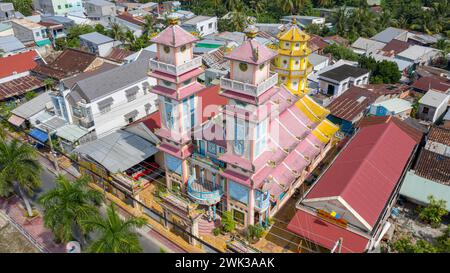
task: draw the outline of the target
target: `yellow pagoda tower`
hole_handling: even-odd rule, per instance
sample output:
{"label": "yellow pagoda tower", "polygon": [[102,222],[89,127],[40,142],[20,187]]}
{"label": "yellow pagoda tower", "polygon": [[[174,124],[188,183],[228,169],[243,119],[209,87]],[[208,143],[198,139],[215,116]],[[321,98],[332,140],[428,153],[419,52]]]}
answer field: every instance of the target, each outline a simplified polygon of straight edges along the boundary
{"label": "yellow pagoda tower", "polygon": [[279,43],[278,48],[278,55],[273,66],[273,70],[279,74],[278,82],[291,92],[300,97],[295,105],[312,121],[318,125],[312,132],[319,140],[325,143],[331,140],[334,134],[339,130],[338,126],[334,124],[326,118],[330,111],[316,102],[308,95],[309,92],[307,78],[312,69],[312,64],[309,63],[308,58],[311,51],[306,44],[311,37],[301,30],[297,24],[295,17],[289,27],[278,34]]}
{"label": "yellow pagoda tower", "polygon": [[279,77],[279,84],[284,84],[292,93],[300,96],[308,93],[307,78],[308,74],[312,72],[312,65],[308,62],[308,57],[311,52],[307,44],[310,38],[310,36],[303,32],[297,24],[295,17],[286,30],[279,33],[278,36],[279,43],[278,48],[278,56],[275,60],[274,67],[274,71],[278,73]]}

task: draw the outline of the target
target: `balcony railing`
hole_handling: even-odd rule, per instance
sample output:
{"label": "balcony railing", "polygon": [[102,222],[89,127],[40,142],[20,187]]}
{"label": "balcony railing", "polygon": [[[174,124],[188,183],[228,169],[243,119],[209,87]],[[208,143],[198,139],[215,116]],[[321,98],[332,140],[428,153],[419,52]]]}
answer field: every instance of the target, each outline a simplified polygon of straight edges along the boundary
{"label": "balcony railing", "polygon": [[198,180],[191,176],[188,181],[188,195],[197,203],[205,205],[213,205],[219,202],[223,196],[223,192],[220,186],[210,181],[205,180],[203,181]]}
{"label": "balcony railing", "polygon": [[273,71],[282,75],[300,76],[305,76],[312,72],[312,66],[306,66],[308,67],[304,70],[290,70],[279,68],[274,68]]}
{"label": "balcony railing", "polygon": [[266,210],[269,207],[270,203],[270,194],[262,194],[257,198],[255,200],[255,206],[257,210],[261,211],[261,212]]}
{"label": "balcony railing", "polygon": [[278,73],[272,73],[270,77],[264,81],[256,85],[250,83],[246,83],[230,79],[223,77],[220,80],[220,84],[223,89],[225,89],[253,96],[258,96],[266,91],[277,83],[278,79]]}
{"label": "balcony railing", "polygon": [[156,70],[159,71],[176,76],[180,75],[193,69],[201,66],[202,64],[202,59],[201,57],[197,57],[183,64],[176,66],[175,65],[162,62],[155,59],[150,60],[150,66],[152,70]]}

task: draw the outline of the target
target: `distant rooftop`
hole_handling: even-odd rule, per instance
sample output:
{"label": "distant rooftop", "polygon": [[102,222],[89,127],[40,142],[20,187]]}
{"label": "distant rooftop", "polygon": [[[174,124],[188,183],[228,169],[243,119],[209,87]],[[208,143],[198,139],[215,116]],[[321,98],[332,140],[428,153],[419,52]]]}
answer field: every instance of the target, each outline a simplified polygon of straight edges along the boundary
{"label": "distant rooftop", "polygon": [[370,72],[369,71],[369,70],[362,68],[361,68],[346,64],[345,64],[332,69],[320,74],[319,77],[323,77],[331,79],[338,81],[342,81],[348,78],[352,77],[356,78],[364,75]]}
{"label": "distant rooftop", "polygon": [[198,15],[200,16],[196,16],[182,23],[182,25],[194,25],[200,22],[211,19],[212,18],[214,17],[208,16]]}
{"label": "distant rooftop", "polygon": [[105,44],[106,43],[112,42],[115,40],[113,39],[97,32],[94,32],[85,34],[79,36],[79,38],[93,43],[97,45]]}
{"label": "distant rooftop", "polygon": [[447,97],[450,96],[449,94],[447,94],[440,92],[432,90],[429,90],[419,101],[419,103],[425,105],[429,106],[436,107],[440,106]]}

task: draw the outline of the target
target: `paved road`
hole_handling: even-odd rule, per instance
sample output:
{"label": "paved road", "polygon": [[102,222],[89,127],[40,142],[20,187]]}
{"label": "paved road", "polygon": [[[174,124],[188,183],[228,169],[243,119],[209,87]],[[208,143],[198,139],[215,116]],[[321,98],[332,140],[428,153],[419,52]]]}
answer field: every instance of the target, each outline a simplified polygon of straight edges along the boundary
{"label": "paved road", "polygon": [[[43,170],[41,173],[41,182],[42,180],[41,188],[35,192],[34,196],[30,198],[31,203],[37,208],[42,209],[42,207],[38,204],[37,199],[46,192],[54,188],[55,186],[55,180],[56,176],[45,167],[45,164]],[[164,248],[167,252],[168,248],[165,244],[157,240],[152,238],[149,235],[143,236],[140,231],[139,238],[140,242],[143,249],[145,253],[159,253],[161,248]]]}

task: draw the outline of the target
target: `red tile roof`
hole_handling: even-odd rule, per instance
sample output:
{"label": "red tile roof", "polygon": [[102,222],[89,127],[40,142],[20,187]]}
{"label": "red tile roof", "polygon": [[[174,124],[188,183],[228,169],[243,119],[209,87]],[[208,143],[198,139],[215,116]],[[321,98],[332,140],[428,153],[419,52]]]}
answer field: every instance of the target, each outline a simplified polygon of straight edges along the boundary
{"label": "red tile roof", "polygon": [[39,79],[33,76],[26,76],[20,78],[9,81],[8,82],[0,83],[0,101],[14,96],[19,96],[29,91],[45,86],[45,84]]}
{"label": "red tile roof", "polygon": [[298,210],[286,228],[290,231],[293,232],[310,241],[331,250],[339,239],[342,238],[342,253],[362,253],[367,249],[368,239],[362,236],[330,223],[302,210]]}
{"label": "red tile roof", "polygon": [[431,141],[444,144],[444,145],[449,146],[450,146],[450,129],[438,126],[432,126],[427,137],[428,140]]}
{"label": "red tile roof", "polygon": [[313,52],[319,50],[319,51],[323,49],[327,46],[329,45],[323,38],[323,37],[317,35],[311,34],[311,38],[308,42],[308,45],[309,47]]}
{"label": "red tile roof", "polygon": [[15,73],[22,73],[30,70],[34,68],[37,64],[35,60],[38,55],[36,51],[32,50],[32,51],[25,52],[13,55],[6,57],[0,58],[0,78],[2,78],[13,75]]}
{"label": "red tile roof", "polygon": [[304,199],[331,197],[340,197],[373,228],[383,211],[404,170],[415,147],[416,141],[391,121],[385,124],[379,124],[361,128],[346,147],[338,156],[332,165],[316,183]]}
{"label": "red tile roof", "polygon": [[446,185],[450,186],[450,157],[433,152],[423,148],[421,151],[418,159],[415,166],[415,174],[430,180]]}
{"label": "red tile roof", "polygon": [[392,116],[367,116],[369,117],[364,117],[357,125],[357,127],[361,128],[377,124],[382,124],[386,123],[393,122],[401,129],[411,137],[418,143],[420,142],[423,136],[423,133],[419,130],[413,127],[412,126],[396,117]]}
{"label": "red tile roof", "polygon": [[412,85],[413,88],[426,92],[430,89],[434,89],[438,91],[445,92],[450,89],[450,80],[442,77],[434,76],[425,76],[427,77],[422,77],[415,81]]}
{"label": "red tile roof", "polygon": [[126,21],[139,26],[143,26],[144,24],[144,22],[135,18],[133,15],[127,12],[125,12],[118,15],[116,16],[119,18]]}

